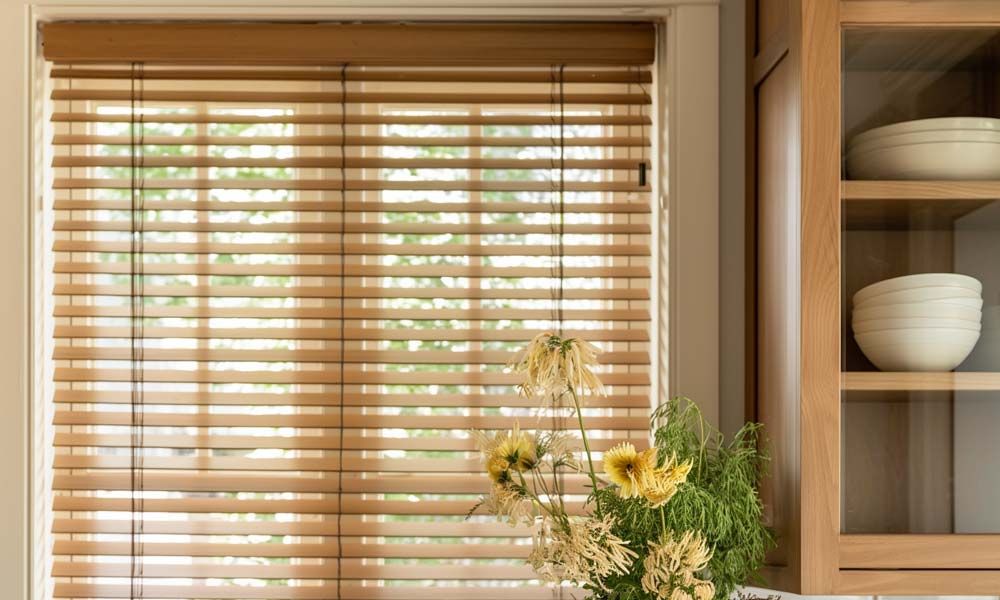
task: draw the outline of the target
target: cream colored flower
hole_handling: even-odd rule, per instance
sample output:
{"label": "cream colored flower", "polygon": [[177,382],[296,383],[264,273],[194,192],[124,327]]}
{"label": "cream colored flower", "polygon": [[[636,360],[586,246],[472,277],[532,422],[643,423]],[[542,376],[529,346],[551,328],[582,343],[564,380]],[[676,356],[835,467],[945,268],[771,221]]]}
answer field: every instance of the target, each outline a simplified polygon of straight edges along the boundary
{"label": "cream colored flower", "polygon": [[694,584],[694,594],[695,600],[712,600],[715,594],[715,588],[713,583],[709,581],[699,580]]}
{"label": "cream colored flower", "polygon": [[602,520],[590,517],[571,517],[567,526],[556,523],[551,519],[541,519],[536,525],[534,536],[534,547],[528,558],[529,563],[544,581],[552,583],[570,582],[576,585],[589,585],[605,588],[603,581],[611,575],[621,575],[630,571],[637,554],[626,546],[628,542],[611,533],[615,523],[613,517],[605,516]]}
{"label": "cream colored flower", "polygon": [[524,381],[517,387],[522,396],[530,398],[546,398],[553,397],[559,401],[570,388],[581,396],[585,391],[597,395],[604,395],[604,388],[593,369],[598,364],[597,360],[598,348],[580,338],[561,338],[551,333],[547,332],[538,335],[530,341],[522,356],[511,365],[513,372],[525,375]]}
{"label": "cream colored flower", "polygon": [[534,517],[532,503],[515,486],[495,484],[491,487],[489,494],[482,497],[477,508],[508,522],[511,527],[524,523],[530,523]]}
{"label": "cream colored flower", "polygon": [[565,467],[578,471],[582,468],[576,456],[578,451],[577,440],[566,431],[550,431],[538,435],[538,458],[544,460],[551,466],[556,468]]}
{"label": "cream colored flower", "polygon": [[623,498],[631,498],[643,496],[643,490],[648,488],[650,478],[654,476],[656,468],[656,448],[651,448],[638,453],[632,443],[623,443],[614,447],[604,455],[604,471],[611,481],[618,485],[618,495]]}
{"label": "cream colored flower", "polygon": [[709,600],[714,594],[714,585],[708,581],[699,579],[696,575],[705,569],[713,555],[701,533],[689,530],[678,539],[671,533],[666,533],[657,542],[649,542],[649,552],[643,562],[645,573],[641,581],[644,590],[658,599],[681,600]]}
{"label": "cream colored flower", "polygon": [[675,456],[671,456],[664,465],[654,470],[651,476],[644,480],[641,493],[650,504],[652,508],[657,508],[667,503],[676,493],[680,485],[685,482],[692,467],[692,461],[678,462]]}

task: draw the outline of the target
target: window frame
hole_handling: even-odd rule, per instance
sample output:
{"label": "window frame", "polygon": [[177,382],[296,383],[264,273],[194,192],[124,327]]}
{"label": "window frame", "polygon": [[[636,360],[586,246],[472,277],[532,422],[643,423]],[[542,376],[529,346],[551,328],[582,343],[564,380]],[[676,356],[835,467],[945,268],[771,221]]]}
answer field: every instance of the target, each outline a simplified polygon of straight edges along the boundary
{"label": "window frame", "polygon": [[719,406],[719,79],[719,0],[556,0],[498,8],[492,0],[382,0],[374,4],[353,0],[330,0],[276,8],[254,0],[223,0],[205,9],[188,0],[143,2],[111,0],[100,4],[57,0],[0,0],[0,23],[10,52],[0,64],[0,81],[16,92],[3,99],[0,119],[11,138],[0,150],[0,172],[8,183],[8,212],[0,227],[0,247],[5,258],[0,267],[6,293],[0,296],[0,355],[7,358],[0,366],[8,390],[5,417],[0,423],[0,477],[5,484],[0,513],[0,529],[8,533],[0,541],[0,577],[10,598],[41,599],[49,597],[48,567],[49,531],[48,439],[42,434],[50,416],[46,403],[48,303],[42,281],[46,222],[41,208],[46,188],[46,139],[52,132],[44,117],[46,66],[39,53],[38,24],[44,21],[74,19],[230,19],[238,13],[242,19],[395,20],[638,20],[659,23],[653,123],[662,124],[652,150],[661,175],[654,183],[660,210],[655,211],[654,230],[667,235],[654,235],[655,255],[651,304],[658,341],[651,345],[652,391],[660,400],[680,392],[697,399],[709,421],[718,422]]}

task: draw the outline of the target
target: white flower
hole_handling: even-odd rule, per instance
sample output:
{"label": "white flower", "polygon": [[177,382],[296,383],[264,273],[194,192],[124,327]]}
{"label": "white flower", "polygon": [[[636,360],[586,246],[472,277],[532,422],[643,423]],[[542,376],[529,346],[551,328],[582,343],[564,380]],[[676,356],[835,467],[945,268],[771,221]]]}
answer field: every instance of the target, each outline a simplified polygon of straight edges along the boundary
{"label": "white flower", "polygon": [[697,578],[696,574],[706,568],[712,556],[705,539],[699,532],[689,531],[676,540],[672,533],[666,533],[656,542],[649,542],[649,552],[643,562],[645,573],[641,581],[644,590],[658,599],[667,600],[710,600],[714,595],[714,586],[711,582]]}
{"label": "white flower", "polygon": [[486,512],[508,522],[512,528],[522,523],[530,523],[534,516],[531,502],[515,487],[501,484],[493,484],[489,494],[482,497],[477,508],[481,508]]}
{"label": "white flower", "polygon": [[627,542],[610,532],[615,523],[612,517],[608,516],[602,519],[587,517],[571,517],[567,525],[556,523],[551,519],[541,519],[536,525],[533,550],[527,560],[544,581],[557,584],[567,581],[577,585],[589,585],[604,588],[603,580],[612,575],[621,575],[630,571],[637,554],[627,547]]}
{"label": "white flower", "polygon": [[538,335],[530,341],[524,353],[511,367],[514,372],[525,374],[525,380],[517,387],[522,396],[529,398],[544,398],[553,397],[558,401],[569,389],[581,395],[585,390],[594,395],[604,395],[603,385],[592,369],[597,366],[597,356],[599,348],[581,339],[575,338],[563,338],[547,332]]}

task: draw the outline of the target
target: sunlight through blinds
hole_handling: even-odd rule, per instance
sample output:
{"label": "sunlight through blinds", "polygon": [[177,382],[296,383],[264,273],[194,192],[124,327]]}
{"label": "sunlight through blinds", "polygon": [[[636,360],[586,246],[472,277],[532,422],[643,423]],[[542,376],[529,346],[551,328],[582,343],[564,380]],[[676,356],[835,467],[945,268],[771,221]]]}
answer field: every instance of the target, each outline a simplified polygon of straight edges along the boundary
{"label": "sunlight through blinds", "polygon": [[[551,65],[368,65],[331,57],[326,64],[158,64],[124,57],[122,62],[74,62],[61,57],[49,64],[52,174],[47,216],[53,302],[52,340],[54,597],[58,598],[510,600],[559,597],[524,565],[531,532],[467,513],[489,484],[467,429],[541,425],[574,430],[575,419],[518,397],[505,366],[534,334],[560,327],[603,348],[601,375],[610,395],[590,400],[586,415],[598,453],[627,438],[645,446],[650,400],[652,198],[652,76],[647,64]],[[579,507],[589,489],[583,475],[566,479]]]}

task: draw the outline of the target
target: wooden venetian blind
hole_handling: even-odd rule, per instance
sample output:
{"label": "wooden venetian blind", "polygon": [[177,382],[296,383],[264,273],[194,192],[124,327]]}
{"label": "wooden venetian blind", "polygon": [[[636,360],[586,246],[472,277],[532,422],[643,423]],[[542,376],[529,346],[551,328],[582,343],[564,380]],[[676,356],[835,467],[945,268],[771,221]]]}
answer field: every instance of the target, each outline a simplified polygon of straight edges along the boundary
{"label": "wooden venetian blind", "polygon": [[[539,331],[560,329],[599,344],[608,398],[591,398],[587,412],[597,452],[625,439],[645,440],[650,393],[651,146],[651,32],[647,27],[599,25],[645,50],[631,59],[576,58],[573,48],[600,48],[602,43],[567,27],[559,36],[496,25],[491,44],[535,45],[530,60],[491,55],[470,69],[467,56],[432,56],[436,35],[407,42],[426,51],[380,59],[362,42],[332,49],[301,28],[302,45],[326,55],[276,56],[263,25],[259,53],[239,53],[250,41],[238,26],[219,48],[154,27],[51,25],[43,32],[50,67],[53,170],[50,215],[54,445],[54,595],[58,598],[489,599],[548,598],[560,592],[538,586],[525,558],[530,532],[466,514],[488,485],[467,430],[522,426],[574,429],[575,418],[518,397],[504,365]],[[583,477],[569,477],[578,510],[587,490]]]}

